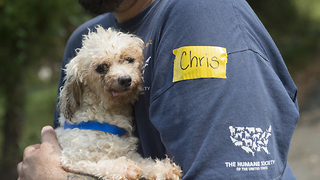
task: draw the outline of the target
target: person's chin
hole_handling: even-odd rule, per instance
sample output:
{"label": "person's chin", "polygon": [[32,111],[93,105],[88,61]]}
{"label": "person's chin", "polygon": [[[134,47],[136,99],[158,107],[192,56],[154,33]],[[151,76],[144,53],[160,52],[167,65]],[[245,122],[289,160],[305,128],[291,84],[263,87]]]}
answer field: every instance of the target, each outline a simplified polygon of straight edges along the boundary
{"label": "person's chin", "polygon": [[92,14],[97,15],[103,14],[109,12],[113,12],[118,9],[121,4],[122,3],[127,0],[78,0],[78,3],[88,12]]}

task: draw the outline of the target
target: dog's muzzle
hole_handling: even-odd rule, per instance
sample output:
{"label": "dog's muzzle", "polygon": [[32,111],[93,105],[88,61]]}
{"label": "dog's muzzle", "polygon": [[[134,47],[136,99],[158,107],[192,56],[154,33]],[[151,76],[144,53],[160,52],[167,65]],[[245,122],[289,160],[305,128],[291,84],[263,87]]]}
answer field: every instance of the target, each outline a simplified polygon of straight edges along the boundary
{"label": "dog's muzzle", "polygon": [[118,78],[118,82],[122,87],[126,88],[130,86],[132,81],[131,77],[129,76],[120,76],[122,77]]}

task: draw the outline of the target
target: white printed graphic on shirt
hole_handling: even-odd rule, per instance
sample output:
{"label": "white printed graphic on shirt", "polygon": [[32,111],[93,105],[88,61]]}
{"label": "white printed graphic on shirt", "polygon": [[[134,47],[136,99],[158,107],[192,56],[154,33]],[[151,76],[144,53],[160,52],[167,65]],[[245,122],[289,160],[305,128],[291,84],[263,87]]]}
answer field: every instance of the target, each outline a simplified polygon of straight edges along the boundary
{"label": "white printed graphic on shirt", "polygon": [[[148,59],[146,59],[142,68],[142,78],[144,81],[144,77],[145,69],[149,64],[149,62],[151,58],[151,56],[149,56]],[[150,87],[146,86],[144,87],[144,91],[149,91],[150,89]]]}
{"label": "white printed graphic on shirt", "polygon": [[142,75],[144,75],[145,69],[149,64],[149,62],[151,58],[151,56],[149,56],[148,59],[146,59],[143,65],[142,70]]}
{"label": "white printed graphic on shirt", "polygon": [[254,156],[256,152],[260,152],[263,151],[268,154],[271,154],[268,150],[268,144],[269,140],[268,139],[271,135],[272,128],[270,124],[270,127],[264,131],[260,128],[250,127],[237,127],[229,126],[230,134],[231,132],[230,138],[234,145],[238,147],[241,147],[245,152],[250,153]]}

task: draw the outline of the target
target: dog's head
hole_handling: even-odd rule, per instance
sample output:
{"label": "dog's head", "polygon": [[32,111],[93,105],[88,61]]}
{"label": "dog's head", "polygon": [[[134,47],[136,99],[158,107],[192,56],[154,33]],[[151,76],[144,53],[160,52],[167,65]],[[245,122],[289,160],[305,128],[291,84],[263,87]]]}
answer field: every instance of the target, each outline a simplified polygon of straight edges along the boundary
{"label": "dog's head", "polygon": [[77,56],[71,60],[69,64],[66,65],[66,71],[65,83],[61,91],[59,101],[59,108],[66,118],[70,120],[77,108],[81,105],[84,92],[88,90],[94,92],[99,99],[110,104],[124,104],[133,103],[142,89],[142,78],[141,74],[144,57],[142,51],[144,42],[141,39],[133,35],[119,32],[110,28],[106,30],[99,26],[96,29],[97,32],[89,32],[89,34],[85,36],[82,43],[82,48],[77,51]]}

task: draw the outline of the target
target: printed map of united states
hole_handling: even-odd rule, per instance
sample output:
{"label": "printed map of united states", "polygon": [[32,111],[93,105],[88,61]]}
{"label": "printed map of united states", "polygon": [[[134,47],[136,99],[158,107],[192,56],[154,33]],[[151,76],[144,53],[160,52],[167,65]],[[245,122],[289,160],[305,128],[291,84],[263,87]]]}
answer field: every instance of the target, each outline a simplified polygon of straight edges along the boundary
{"label": "printed map of united states", "polygon": [[254,156],[256,152],[260,152],[263,151],[268,154],[270,154],[268,150],[268,144],[269,140],[268,139],[271,135],[272,128],[270,124],[270,127],[264,131],[260,128],[250,127],[237,127],[229,126],[230,134],[231,132],[230,138],[234,145],[240,147],[245,151],[252,154],[252,156]]}

